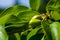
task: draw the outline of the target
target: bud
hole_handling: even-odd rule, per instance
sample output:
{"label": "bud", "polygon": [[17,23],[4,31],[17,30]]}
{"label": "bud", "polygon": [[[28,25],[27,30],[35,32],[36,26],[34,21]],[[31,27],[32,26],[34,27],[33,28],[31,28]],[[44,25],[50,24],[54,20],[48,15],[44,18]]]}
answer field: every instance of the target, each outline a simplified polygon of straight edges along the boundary
{"label": "bud", "polygon": [[34,16],[33,16],[29,23],[30,27],[35,27],[41,24],[41,19],[40,21],[41,17],[40,15],[36,15]]}

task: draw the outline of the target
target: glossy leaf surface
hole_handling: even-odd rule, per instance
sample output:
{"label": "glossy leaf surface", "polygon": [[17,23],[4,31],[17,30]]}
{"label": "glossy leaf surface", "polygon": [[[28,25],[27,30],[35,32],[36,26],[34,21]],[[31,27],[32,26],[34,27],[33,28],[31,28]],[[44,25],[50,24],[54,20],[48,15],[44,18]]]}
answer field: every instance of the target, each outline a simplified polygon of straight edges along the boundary
{"label": "glossy leaf surface", "polygon": [[52,37],[52,40],[60,40],[60,23],[58,22],[52,22],[54,23],[50,24],[51,33]]}

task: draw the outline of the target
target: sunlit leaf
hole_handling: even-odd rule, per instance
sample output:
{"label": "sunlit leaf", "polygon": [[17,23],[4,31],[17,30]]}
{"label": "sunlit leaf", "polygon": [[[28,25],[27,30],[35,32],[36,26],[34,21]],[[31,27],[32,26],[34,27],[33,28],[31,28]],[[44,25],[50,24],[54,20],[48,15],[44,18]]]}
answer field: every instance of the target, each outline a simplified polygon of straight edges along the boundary
{"label": "sunlit leaf", "polygon": [[0,26],[0,40],[8,40],[8,36],[6,32],[4,27],[1,25]]}
{"label": "sunlit leaf", "polygon": [[4,15],[4,16],[0,18],[0,23],[1,25],[6,23],[7,21],[8,23],[8,20],[11,16],[11,14],[8,14]]}
{"label": "sunlit leaf", "polygon": [[50,24],[50,28],[52,37],[52,40],[60,40],[60,23],[58,22],[52,22],[54,23]]}

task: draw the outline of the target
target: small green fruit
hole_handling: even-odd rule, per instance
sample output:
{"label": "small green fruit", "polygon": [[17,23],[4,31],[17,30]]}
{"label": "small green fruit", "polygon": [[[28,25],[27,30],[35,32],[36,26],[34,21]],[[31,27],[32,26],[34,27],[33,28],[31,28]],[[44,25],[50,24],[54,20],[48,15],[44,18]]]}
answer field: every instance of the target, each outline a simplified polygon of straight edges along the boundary
{"label": "small green fruit", "polygon": [[41,24],[41,19],[40,21],[41,16],[40,15],[37,15],[33,16],[29,23],[30,27],[35,27]]}

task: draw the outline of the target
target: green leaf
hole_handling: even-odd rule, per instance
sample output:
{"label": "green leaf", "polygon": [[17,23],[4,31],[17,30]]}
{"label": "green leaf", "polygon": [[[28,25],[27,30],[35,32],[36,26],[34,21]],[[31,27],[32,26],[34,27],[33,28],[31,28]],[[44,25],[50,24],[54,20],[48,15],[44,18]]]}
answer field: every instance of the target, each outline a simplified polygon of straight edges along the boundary
{"label": "green leaf", "polygon": [[46,8],[47,12],[49,10],[54,10],[53,6],[54,8],[54,2],[55,4],[54,0],[50,0],[47,5]]}
{"label": "green leaf", "polygon": [[2,25],[6,23],[11,16],[11,14],[8,14],[4,15],[4,16],[0,18],[0,24]]}
{"label": "green leaf", "polygon": [[12,15],[8,21],[5,25],[6,26],[6,30],[8,34],[17,32],[21,31],[20,32],[23,30],[27,29],[28,27],[28,22],[19,22],[21,21],[17,18],[19,17],[17,17],[13,15]]}
{"label": "green leaf", "polygon": [[[22,31],[23,29],[25,30],[26,29],[28,28],[28,24],[29,24],[29,22],[33,16],[38,14],[39,15],[40,14],[34,11],[25,11],[25,12],[22,12],[18,14],[18,15],[16,16],[17,20],[14,21],[12,21],[12,24],[11,25],[8,25],[8,28],[6,28],[7,32],[11,32],[12,31],[13,32],[14,29],[14,32],[18,32],[19,30]],[[12,18],[13,18],[13,17]],[[15,19],[15,18],[14,18]],[[11,21],[10,21],[11,22]],[[9,30],[8,30],[9,29]]]}
{"label": "green leaf", "polygon": [[[20,13],[20,12],[23,12],[23,9],[25,11],[26,10],[26,7],[24,7],[22,6],[20,7],[20,6],[15,6],[11,8],[6,9],[5,11],[1,14],[1,17],[0,17],[0,24],[4,24],[8,22],[11,22],[15,20],[16,21],[15,18],[12,15],[14,15],[19,12]],[[15,31],[17,30],[18,33],[18,30],[17,30],[18,28],[14,28],[14,29],[13,28],[10,28],[10,29],[8,27],[6,31],[8,30],[10,34],[10,29],[13,29],[12,31],[15,32],[13,30],[16,29]],[[14,20],[9,21],[10,19],[14,18]],[[26,23],[25,24],[23,23],[24,26],[26,26]],[[23,30],[20,28],[20,30]],[[0,38],[1,40],[4,40]],[[21,8],[22,8],[22,9]],[[25,8],[25,9],[24,8]],[[21,10],[21,11],[20,10]],[[15,14],[14,13],[15,13]],[[12,17],[11,16],[12,16]],[[20,23],[21,24],[21,23]],[[22,27],[23,28],[23,27]],[[8,29],[9,29],[9,30]],[[11,33],[12,33],[12,32]],[[3,34],[3,33],[2,33]],[[1,36],[2,37],[2,36]]]}
{"label": "green leaf", "polygon": [[39,8],[40,4],[40,0],[30,0],[30,5],[32,9],[37,11]]}
{"label": "green leaf", "polygon": [[37,27],[30,32],[27,36],[27,40],[29,40],[32,36],[36,35],[39,29],[42,29],[39,27],[41,26]]}
{"label": "green leaf", "polygon": [[11,16],[8,21],[8,22],[4,25],[8,27],[11,26],[16,25],[18,27],[20,25],[20,21],[19,21],[18,17],[14,16],[16,15],[11,15]]}
{"label": "green leaf", "polygon": [[[33,16],[36,15],[40,13],[38,13],[34,11],[24,11],[24,12],[19,12],[17,16],[12,15],[12,17],[10,17],[10,20],[8,20],[8,22],[5,24],[9,26],[16,26],[16,27],[19,27],[25,25],[25,24],[28,25],[28,24],[25,23],[28,23]],[[12,24],[10,25],[10,24]],[[8,24],[9,24],[9,25]]]}
{"label": "green leaf", "polygon": [[13,34],[16,36],[17,40],[21,40],[21,34],[17,33]]}
{"label": "green leaf", "polygon": [[50,24],[48,23],[50,22],[45,21],[44,20],[42,24],[46,33],[47,38],[50,40],[60,40],[59,34],[60,36],[60,30],[59,32],[60,28],[60,23],[58,22],[54,22]]}
{"label": "green leaf", "polygon": [[52,22],[54,23],[50,24],[50,28],[52,37],[52,40],[60,40],[60,23],[58,22]]}
{"label": "green leaf", "polygon": [[56,1],[58,0],[50,0],[47,5],[46,8],[47,11],[52,10],[50,11],[55,10],[57,10],[55,11],[60,10],[60,0]]}
{"label": "green leaf", "polygon": [[51,14],[51,18],[55,20],[60,20],[60,11],[52,11]]}
{"label": "green leaf", "polygon": [[0,26],[0,40],[8,40],[8,36],[6,32],[4,27],[1,25]]}
{"label": "green leaf", "polygon": [[60,8],[60,1],[58,0],[59,1],[55,0],[50,0],[47,5],[46,8],[47,11],[51,11],[51,18],[55,20],[60,20],[60,10],[59,12]]}
{"label": "green leaf", "polygon": [[30,10],[30,9],[24,6],[16,5],[12,7],[10,7],[8,8],[3,11],[0,15],[0,17],[1,17],[7,14],[11,14],[18,15],[18,13],[23,12],[29,10]]}
{"label": "green leaf", "polygon": [[[1,13],[0,16],[0,24],[5,24],[6,22],[7,20],[8,22],[8,18],[9,19],[11,15],[15,15],[15,16],[19,14],[21,12],[23,12],[31,9],[26,8],[28,7],[22,6],[17,5],[9,8],[8,8]],[[4,20],[3,21],[3,19],[4,19]]]}

